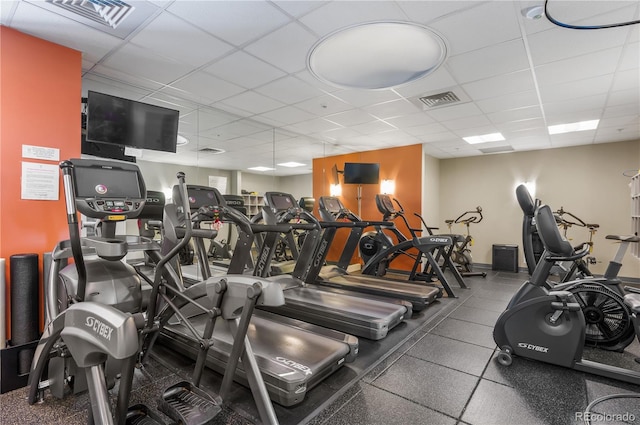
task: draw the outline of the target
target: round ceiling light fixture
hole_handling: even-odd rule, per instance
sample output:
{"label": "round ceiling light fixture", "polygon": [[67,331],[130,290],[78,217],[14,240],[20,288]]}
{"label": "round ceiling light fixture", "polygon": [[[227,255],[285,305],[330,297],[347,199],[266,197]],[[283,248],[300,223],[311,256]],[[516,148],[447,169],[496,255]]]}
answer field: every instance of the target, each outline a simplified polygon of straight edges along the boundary
{"label": "round ceiling light fixture", "polygon": [[435,71],[446,60],[447,50],[446,45],[442,37],[427,27],[409,22],[386,21],[364,23],[344,28],[330,34],[317,42],[311,49],[307,57],[307,66],[310,72],[321,81],[341,88],[374,90],[391,88],[410,83]]}

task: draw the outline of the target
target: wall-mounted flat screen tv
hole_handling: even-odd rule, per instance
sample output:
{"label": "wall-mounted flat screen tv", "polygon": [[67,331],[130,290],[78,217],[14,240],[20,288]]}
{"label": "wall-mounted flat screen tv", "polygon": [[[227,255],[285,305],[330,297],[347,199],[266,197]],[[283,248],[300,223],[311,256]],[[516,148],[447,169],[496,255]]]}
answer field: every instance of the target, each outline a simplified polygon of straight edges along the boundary
{"label": "wall-mounted flat screen tv", "polygon": [[179,116],[179,111],[127,99],[101,93],[89,91],[87,103],[88,109],[86,141],[114,144],[142,149],[146,149],[170,152],[176,152]]}
{"label": "wall-mounted flat screen tv", "polygon": [[379,184],[379,163],[345,163],[343,174],[344,184]]}

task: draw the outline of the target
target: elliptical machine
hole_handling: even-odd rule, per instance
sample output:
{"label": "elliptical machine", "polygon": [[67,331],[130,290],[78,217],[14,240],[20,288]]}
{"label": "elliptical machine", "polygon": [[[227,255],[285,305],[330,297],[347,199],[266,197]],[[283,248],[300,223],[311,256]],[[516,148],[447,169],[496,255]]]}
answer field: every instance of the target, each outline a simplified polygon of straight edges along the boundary
{"label": "elliptical machine", "polygon": [[[511,364],[514,355],[533,359],[635,384],[640,384],[640,371],[635,371],[586,360],[582,358],[586,327],[585,314],[576,296],[567,290],[547,290],[546,285],[546,278],[556,261],[573,261],[588,255],[589,247],[585,242],[577,252],[560,234],[552,211],[549,206],[543,205],[535,210],[536,227],[545,249],[529,281],[525,282],[510,301],[506,309],[499,317],[494,328],[493,337],[500,350],[497,359],[500,364],[507,366]],[[624,304],[632,312],[635,335],[640,339],[640,292],[636,294],[627,294],[624,299]],[[610,267],[619,268],[621,259],[630,243],[639,243],[639,236],[609,236],[608,238],[622,242],[614,260],[610,262]],[[595,292],[599,286],[595,281],[593,287]]]}
{"label": "elliptical machine", "polygon": [[[196,425],[209,424],[220,411],[223,398],[230,393],[234,373],[241,358],[262,420],[269,424],[276,424],[277,420],[246,335],[253,309],[258,304],[279,306],[285,303],[281,287],[255,277],[223,276],[210,282],[216,293],[209,296],[205,285],[193,285],[187,289],[170,285],[161,277],[172,272],[168,264],[192,237],[184,173],[178,174],[186,218],[184,241],[160,256],[155,244],[143,238],[129,236],[80,238],[77,217],[77,211],[91,217],[106,219],[103,229],[110,229],[112,222],[136,217],[145,204],[146,190],[140,171],[135,165],[103,161],[74,159],[61,163],[63,176],[70,240],[62,242],[57,248],[55,274],[51,274],[46,292],[49,320],[35,352],[29,377],[28,403],[34,404],[48,388],[55,397],[63,398],[69,386],[76,392],[88,389],[91,401],[90,422],[99,424],[160,423],[142,406],[128,408],[136,362],[148,355],[159,332],[171,317],[176,317],[188,324],[190,319],[182,312],[183,308],[202,311],[210,317],[202,335],[198,334],[199,352],[191,381],[183,381],[169,387],[159,400],[159,410],[178,423]],[[234,330],[233,345],[219,395],[209,394],[199,388],[214,325],[218,318],[229,321]],[[129,244],[134,247],[137,243],[148,244],[148,250],[158,262],[146,313],[142,313],[140,281],[126,273],[137,273],[119,260],[126,255]],[[111,413],[108,388],[119,375],[120,381],[115,411]],[[60,270],[59,264],[70,252],[74,259],[75,279],[70,271]],[[87,254],[96,254],[100,258],[84,259]],[[58,283],[58,272],[63,283]]]}

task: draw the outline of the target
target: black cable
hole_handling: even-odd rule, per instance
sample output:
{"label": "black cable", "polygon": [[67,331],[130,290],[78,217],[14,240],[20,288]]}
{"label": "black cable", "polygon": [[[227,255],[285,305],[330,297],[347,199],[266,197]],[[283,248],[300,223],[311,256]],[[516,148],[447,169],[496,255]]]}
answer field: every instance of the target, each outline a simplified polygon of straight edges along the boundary
{"label": "black cable", "polygon": [[602,29],[618,27],[626,26],[630,25],[639,24],[640,20],[629,21],[625,22],[609,24],[601,25],[588,25],[584,26],[568,24],[561,22],[557,20],[551,16],[548,10],[548,4],[549,0],[545,0],[544,5],[544,12],[547,19],[554,24],[558,26],[570,29],[587,30]]}
{"label": "black cable", "polygon": [[[591,402],[586,408],[584,412],[583,419],[586,425],[591,425],[591,415],[595,415],[590,411],[594,406],[604,401],[612,399],[625,398],[640,398],[640,394],[612,394],[614,395],[609,395],[601,397]],[[635,416],[632,413],[631,416]]]}

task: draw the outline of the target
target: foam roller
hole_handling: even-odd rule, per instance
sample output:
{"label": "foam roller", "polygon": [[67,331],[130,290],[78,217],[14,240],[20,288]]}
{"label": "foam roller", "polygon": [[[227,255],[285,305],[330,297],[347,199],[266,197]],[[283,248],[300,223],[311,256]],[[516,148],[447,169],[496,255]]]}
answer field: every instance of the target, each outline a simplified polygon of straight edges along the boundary
{"label": "foam roller", "polygon": [[[38,254],[18,254],[10,257],[11,308],[11,345],[16,346],[37,340],[39,336],[39,289]],[[19,374],[29,373],[33,350],[24,350],[19,353]]]}

